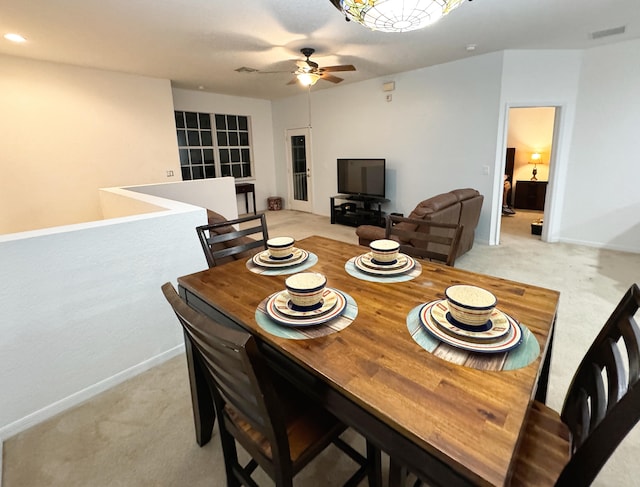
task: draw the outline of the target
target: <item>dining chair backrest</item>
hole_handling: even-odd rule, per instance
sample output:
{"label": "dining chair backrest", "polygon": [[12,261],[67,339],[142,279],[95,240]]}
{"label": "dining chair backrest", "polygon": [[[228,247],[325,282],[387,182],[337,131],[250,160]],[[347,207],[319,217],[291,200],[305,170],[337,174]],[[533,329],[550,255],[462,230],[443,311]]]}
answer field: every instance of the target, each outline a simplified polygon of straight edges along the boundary
{"label": "dining chair backrest", "polygon": [[260,249],[267,249],[268,232],[265,215],[261,214],[198,226],[196,230],[208,264],[210,268],[235,259],[250,256]]}
{"label": "dining chair backrest", "polygon": [[561,414],[561,418],[571,431],[571,457],[561,474],[556,485],[587,485],[591,483],[618,445],[640,419],[640,329],[637,321],[640,304],[640,289],[634,283],[628,290],[603,327],[580,363],[567,392]]}
{"label": "dining chair backrest", "polygon": [[[172,307],[194,350],[194,360],[198,360],[207,377],[217,414],[228,484],[257,486],[250,475],[259,464],[275,482],[277,487],[291,487],[293,476],[327,446],[332,443],[350,456],[360,467],[349,480],[349,485],[356,485],[367,474],[373,476],[379,467],[379,452],[368,444],[367,448],[376,464],[369,461],[338,437],[347,428],[320,406],[306,399],[303,394],[274,374],[258,348],[255,338],[249,333],[222,325],[187,305],[176,292],[171,283],[165,283],[162,287],[163,293]],[[239,464],[235,441],[239,442],[251,457],[251,461],[244,467]]]}
{"label": "dining chair backrest", "polygon": [[[288,458],[289,449],[282,412],[278,407],[269,370],[251,334],[224,326],[214,321],[190,307],[180,298],[171,284],[167,283],[162,286],[162,291],[172,307],[187,336],[198,353],[197,357],[207,371],[219,421],[224,423],[224,429],[236,430],[237,420],[229,418],[229,414],[238,415],[269,441],[273,459]],[[253,458],[264,456],[261,450],[252,446],[250,441],[245,446]],[[271,463],[271,459],[261,458],[260,465]]]}
{"label": "dining chair backrest", "polygon": [[386,220],[385,238],[400,241],[400,252],[419,258],[438,261],[450,266],[454,266],[463,229],[462,225],[436,222],[407,218],[395,215],[389,215]]}

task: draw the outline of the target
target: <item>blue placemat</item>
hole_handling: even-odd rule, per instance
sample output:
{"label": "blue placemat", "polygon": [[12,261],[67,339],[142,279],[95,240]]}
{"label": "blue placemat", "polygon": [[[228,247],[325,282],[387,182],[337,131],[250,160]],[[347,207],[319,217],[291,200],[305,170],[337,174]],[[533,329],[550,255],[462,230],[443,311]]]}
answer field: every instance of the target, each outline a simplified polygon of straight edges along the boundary
{"label": "blue placemat", "polygon": [[252,258],[248,259],[245,266],[252,272],[259,274],[270,276],[283,275],[298,273],[308,269],[315,265],[318,261],[318,256],[311,252],[308,252],[308,258],[303,262],[299,264],[280,268],[264,267],[255,264]]}
{"label": "blue placemat", "polygon": [[308,339],[322,337],[342,330],[349,326],[357,316],[358,312],[357,304],[351,296],[342,291],[338,291],[346,298],[346,307],[342,314],[326,323],[315,326],[296,328],[282,325],[277,323],[271,319],[264,309],[270,295],[261,302],[256,310],[255,315],[256,321],[261,328],[271,334],[282,338],[293,339]]}
{"label": "blue placemat", "polygon": [[422,348],[447,361],[461,365],[482,370],[513,370],[527,366],[535,360],[540,354],[540,347],[537,340],[525,325],[519,324],[523,332],[522,343],[516,348],[510,351],[501,353],[477,353],[464,350],[446,344],[434,337],[426,330],[419,317],[419,313],[424,303],[411,310],[406,319],[407,328],[412,337]]}
{"label": "blue placemat", "polygon": [[369,274],[362,271],[357,268],[354,263],[357,256],[348,260],[345,265],[345,269],[348,274],[359,279],[372,282],[393,283],[409,281],[420,275],[422,271],[422,268],[419,262],[415,259],[415,266],[410,271],[397,275],[389,276]]}

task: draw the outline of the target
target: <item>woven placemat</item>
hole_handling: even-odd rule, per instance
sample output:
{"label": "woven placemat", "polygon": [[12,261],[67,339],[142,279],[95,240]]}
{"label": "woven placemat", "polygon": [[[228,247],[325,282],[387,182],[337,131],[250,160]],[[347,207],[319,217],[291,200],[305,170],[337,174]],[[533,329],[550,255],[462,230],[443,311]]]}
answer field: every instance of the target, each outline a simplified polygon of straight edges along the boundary
{"label": "woven placemat", "polygon": [[415,278],[421,274],[422,268],[419,262],[415,259],[415,266],[409,271],[396,275],[389,276],[369,274],[358,269],[355,264],[355,259],[359,256],[357,256],[348,260],[345,264],[345,270],[349,275],[362,280],[372,282],[393,283],[409,281]]}
{"label": "woven placemat", "polygon": [[255,317],[256,321],[261,328],[271,334],[282,338],[293,339],[310,339],[325,336],[342,330],[349,326],[357,316],[358,312],[357,304],[351,296],[342,291],[336,291],[341,293],[346,298],[346,306],[341,315],[325,323],[314,326],[303,327],[299,328],[281,325],[270,318],[265,309],[266,303],[272,295],[264,299],[258,306],[255,313]]}
{"label": "woven placemat", "polygon": [[407,328],[413,339],[424,349],[442,359],[453,363],[481,370],[499,371],[504,370],[513,370],[527,366],[535,360],[540,354],[540,347],[535,337],[525,325],[519,323],[523,335],[521,344],[511,351],[499,353],[480,353],[467,351],[444,343],[430,334],[420,320],[419,315],[424,303],[411,310],[406,319]]}

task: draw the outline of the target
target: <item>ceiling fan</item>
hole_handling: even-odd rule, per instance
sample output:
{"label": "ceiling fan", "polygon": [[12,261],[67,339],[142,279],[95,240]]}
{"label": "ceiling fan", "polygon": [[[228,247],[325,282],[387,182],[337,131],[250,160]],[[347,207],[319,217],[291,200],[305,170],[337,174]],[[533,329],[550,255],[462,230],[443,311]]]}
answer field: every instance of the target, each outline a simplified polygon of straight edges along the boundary
{"label": "ceiling fan", "polygon": [[295,77],[287,84],[294,84],[299,81],[302,85],[307,86],[314,85],[320,79],[335,83],[343,82],[343,78],[328,74],[332,72],[349,71],[354,71],[357,69],[352,65],[340,65],[323,67],[319,67],[318,63],[310,60],[310,56],[316,51],[312,48],[302,48],[301,52],[307,59],[303,61],[297,61],[298,68],[294,73]]}

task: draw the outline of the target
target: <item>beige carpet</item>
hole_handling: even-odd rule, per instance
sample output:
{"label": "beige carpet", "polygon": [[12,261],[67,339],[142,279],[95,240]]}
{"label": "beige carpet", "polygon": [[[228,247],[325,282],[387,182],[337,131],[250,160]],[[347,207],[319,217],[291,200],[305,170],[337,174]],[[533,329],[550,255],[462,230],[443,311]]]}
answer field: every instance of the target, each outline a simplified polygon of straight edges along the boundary
{"label": "beige carpet", "polygon": [[[6,440],[3,446],[2,487],[157,486],[225,486],[224,469],[216,430],[212,441],[202,449],[195,444],[185,360],[181,355],[73,409]],[[564,244],[546,244],[530,233],[530,222],[542,215],[537,212],[519,210],[516,216],[502,218],[501,246],[477,245],[455,263],[457,267],[555,289],[561,292],[548,399],[550,406],[559,409],[573,371],[594,337],[627,288],[634,282],[640,281],[640,255],[609,251]],[[329,218],[290,211],[267,212],[270,235],[290,235],[298,239],[315,234],[328,236],[353,243],[357,242],[353,228],[329,224]],[[626,438],[593,485],[599,486],[636,486],[640,477],[640,425]],[[354,465],[334,448],[329,450],[305,469],[295,482],[297,486],[339,486],[353,471]],[[363,451],[363,442],[355,433],[347,432],[347,439]],[[262,485],[272,485],[260,471],[255,478]]]}

